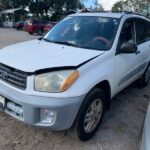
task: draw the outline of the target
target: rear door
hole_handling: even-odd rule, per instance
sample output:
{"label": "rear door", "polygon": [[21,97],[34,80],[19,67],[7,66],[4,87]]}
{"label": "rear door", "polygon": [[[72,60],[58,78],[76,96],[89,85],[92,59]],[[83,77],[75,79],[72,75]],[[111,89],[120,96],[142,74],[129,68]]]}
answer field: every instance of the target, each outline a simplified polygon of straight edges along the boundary
{"label": "rear door", "polygon": [[136,19],[136,40],[138,48],[139,53],[138,58],[138,62],[140,65],[139,72],[143,72],[142,73],[145,71],[146,67],[148,64],[150,56],[150,22],[146,21],[148,20],[142,19]]}

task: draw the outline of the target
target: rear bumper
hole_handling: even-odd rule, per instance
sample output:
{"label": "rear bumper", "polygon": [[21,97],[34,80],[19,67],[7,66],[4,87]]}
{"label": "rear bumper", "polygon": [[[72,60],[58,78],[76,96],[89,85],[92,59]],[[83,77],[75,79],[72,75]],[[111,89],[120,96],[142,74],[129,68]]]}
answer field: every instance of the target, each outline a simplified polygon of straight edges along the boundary
{"label": "rear bumper", "polygon": [[[20,105],[23,111],[23,115],[21,116],[20,116],[6,108],[4,110],[5,112],[15,118],[28,124],[40,127],[44,127],[49,128],[52,130],[63,130],[68,129],[72,126],[77,114],[81,104],[85,96],[84,95],[79,97],[67,98],[57,98],[43,97],[27,95],[21,93],[2,84],[0,84],[0,95],[4,96],[6,99],[6,106],[8,102],[11,102],[17,105]],[[55,111],[56,113],[56,117],[55,121],[52,125],[46,124],[41,123],[40,112],[41,108],[42,110],[44,108],[49,109]]]}

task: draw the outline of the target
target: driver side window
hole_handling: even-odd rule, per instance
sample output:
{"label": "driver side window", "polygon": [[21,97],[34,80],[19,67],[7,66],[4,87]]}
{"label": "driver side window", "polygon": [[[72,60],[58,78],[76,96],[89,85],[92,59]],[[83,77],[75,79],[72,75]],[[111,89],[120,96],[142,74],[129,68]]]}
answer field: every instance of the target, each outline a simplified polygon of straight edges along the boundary
{"label": "driver side window", "polygon": [[129,21],[125,22],[125,23],[122,29],[119,40],[119,48],[123,43],[128,42],[135,43],[135,28],[134,21]]}

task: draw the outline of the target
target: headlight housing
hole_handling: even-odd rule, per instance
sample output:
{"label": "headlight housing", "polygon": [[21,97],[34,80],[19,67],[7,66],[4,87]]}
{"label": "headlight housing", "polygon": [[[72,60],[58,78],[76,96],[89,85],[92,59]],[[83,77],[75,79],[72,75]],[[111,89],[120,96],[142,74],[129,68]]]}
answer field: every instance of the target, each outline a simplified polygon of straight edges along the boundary
{"label": "headlight housing", "polygon": [[35,90],[40,92],[57,93],[63,92],[67,90],[77,79],[79,76],[79,72],[76,70],[64,70],[60,71],[56,71],[42,74],[36,76],[35,79]]}

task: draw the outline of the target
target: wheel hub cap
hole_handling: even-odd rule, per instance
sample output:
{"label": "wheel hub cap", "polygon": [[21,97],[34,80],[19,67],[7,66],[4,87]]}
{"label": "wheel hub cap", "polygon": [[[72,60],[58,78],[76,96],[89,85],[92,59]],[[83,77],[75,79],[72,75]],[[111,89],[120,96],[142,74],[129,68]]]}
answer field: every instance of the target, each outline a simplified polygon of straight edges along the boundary
{"label": "wheel hub cap", "polygon": [[101,119],[103,111],[103,103],[101,99],[95,99],[97,100],[93,101],[89,107],[86,113],[84,123],[84,129],[86,133],[90,133],[91,132],[96,128],[98,124]]}

